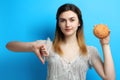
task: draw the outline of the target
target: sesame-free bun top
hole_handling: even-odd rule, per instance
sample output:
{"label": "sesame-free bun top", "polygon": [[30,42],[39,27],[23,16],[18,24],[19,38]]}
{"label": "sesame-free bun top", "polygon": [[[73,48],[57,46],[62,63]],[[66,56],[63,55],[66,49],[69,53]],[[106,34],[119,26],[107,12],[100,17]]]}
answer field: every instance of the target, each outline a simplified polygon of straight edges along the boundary
{"label": "sesame-free bun top", "polygon": [[108,36],[110,31],[107,25],[102,24],[98,24],[94,26],[93,32],[96,37],[102,39]]}

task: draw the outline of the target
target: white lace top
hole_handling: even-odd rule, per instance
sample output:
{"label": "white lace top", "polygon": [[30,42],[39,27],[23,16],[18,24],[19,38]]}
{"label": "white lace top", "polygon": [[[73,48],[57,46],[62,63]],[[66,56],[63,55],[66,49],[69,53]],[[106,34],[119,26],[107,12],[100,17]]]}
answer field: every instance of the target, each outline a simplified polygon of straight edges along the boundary
{"label": "white lace top", "polygon": [[51,43],[50,39],[46,39],[48,40],[39,40],[38,43],[42,44],[42,43],[46,44],[47,48],[49,52],[49,56],[45,58],[47,59],[46,60],[48,63],[48,69],[47,80],[86,80],[86,75],[88,68],[92,66],[93,63],[95,63],[96,59],[100,59],[100,58],[98,54],[98,52],[96,48],[92,46],[87,46],[88,54],[87,56],[80,55],[75,58],[74,60],[70,61],[69,61],[66,59],[61,57],[56,53],[51,50],[52,42]]}

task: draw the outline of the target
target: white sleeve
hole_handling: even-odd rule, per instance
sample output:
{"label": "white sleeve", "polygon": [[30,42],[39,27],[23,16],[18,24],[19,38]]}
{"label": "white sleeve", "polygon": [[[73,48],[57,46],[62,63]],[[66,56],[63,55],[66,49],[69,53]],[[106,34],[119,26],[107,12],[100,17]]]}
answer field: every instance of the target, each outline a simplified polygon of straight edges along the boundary
{"label": "white sleeve", "polygon": [[89,66],[90,68],[94,65],[92,64],[95,64],[97,59],[100,59],[101,61],[100,56],[97,49],[95,47],[91,46],[90,48],[89,46],[89,52],[88,50],[89,54]]}

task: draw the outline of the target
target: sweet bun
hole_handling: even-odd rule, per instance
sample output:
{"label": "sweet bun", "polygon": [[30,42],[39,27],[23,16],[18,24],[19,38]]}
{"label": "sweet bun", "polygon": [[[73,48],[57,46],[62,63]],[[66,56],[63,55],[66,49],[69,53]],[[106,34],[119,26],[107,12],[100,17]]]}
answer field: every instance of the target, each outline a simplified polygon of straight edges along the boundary
{"label": "sweet bun", "polygon": [[93,32],[96,37],[102,39],[108,36],[110,31],[107,25],[102,24],[98,24],[94,26]]}

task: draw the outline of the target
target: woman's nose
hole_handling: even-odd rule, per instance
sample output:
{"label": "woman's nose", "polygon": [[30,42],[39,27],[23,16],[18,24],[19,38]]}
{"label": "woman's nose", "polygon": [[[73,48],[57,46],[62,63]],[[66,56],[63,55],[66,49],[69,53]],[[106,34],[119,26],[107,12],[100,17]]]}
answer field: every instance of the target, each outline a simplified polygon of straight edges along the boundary
{"label": "woman's nose", "polygon": [[68,21],[66,21],[66,27],[69,27],[70,26],[70,22]]}

